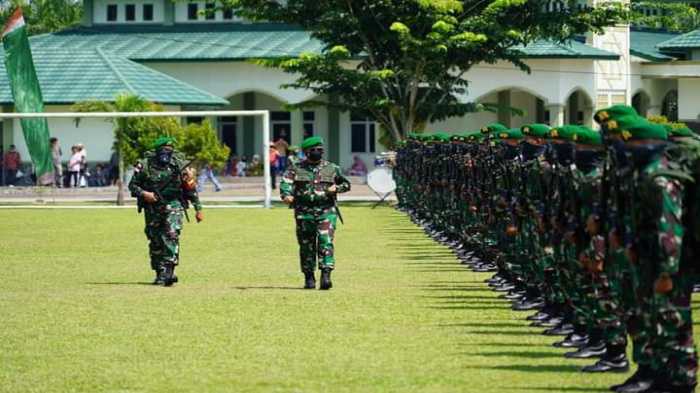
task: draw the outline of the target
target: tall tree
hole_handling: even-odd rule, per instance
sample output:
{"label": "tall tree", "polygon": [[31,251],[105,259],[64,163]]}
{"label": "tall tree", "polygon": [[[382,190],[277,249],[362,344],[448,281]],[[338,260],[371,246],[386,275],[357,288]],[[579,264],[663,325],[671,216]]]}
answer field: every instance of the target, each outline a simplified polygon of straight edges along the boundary
{"label": "tall tree", "polygon": [[[118,185],[117,205],[124,205],[124,188],[123,181],[125,173],[125,163],[135,163],[150,149],[157,138],[163,135],[173,136],[177,141],[175,147],[198,165],[210,164],[214,167],[222,167],[229,156],[229,148],[221,143],[210,123],[194,124],[183,126],[177,118],[171,117],[129,117],[107,119],[114,124],[114,149],[119,158],[117,187]],[[163,111],[163,106],[152,103],[138,96],[127,94],[123,94],[116,97],[113,102],[95,101],[74,104],[72,110],[80,112],[158,112]]]}
{"label": "tall tree", "polygon": [[625,15],[625,9],[618,2],[592,8],[578,6],[575,0],[568,0],[565,7],[552,7],[549,0],[286,0],[224,0],[224,5],[251,19],[288,23],[303,27],[326,46],[322,54],[306,53],[296,58],[266,59],[258,62],[298,75],[298,79],[285,87],[309,89],[320,95],[337,98],[337,107],[373,117],[396,140],[400,140],[409,132],[424,124],[483,109],[479,105],[463,101],[469,84],[462,76],[475,65],[481,63],[510,62],[524,71],[530,70],[514,48],[543,38],[562,41],[590,31],[600,32],[603,27],[613,24]]}
{"label": "tall tree", "polygon": [[54,32],[78,25],[81,21],[83,13],[82,2],[78,0],[2,0],[0,3],[0,23],[4,24],[16,7],[21,7],[24,14],[28,29],[29,34],[33,35]]}
{"label": "tall tree", "polygon": [[639,27],[643,27],[655,29],[662,29],[674,32],[688,32],[700,28],[700,2],[696,1],[683,2],[675,1],[650,1],[646,0],[642,1],[632,1],[631,14],[631,18],[632,24]]}

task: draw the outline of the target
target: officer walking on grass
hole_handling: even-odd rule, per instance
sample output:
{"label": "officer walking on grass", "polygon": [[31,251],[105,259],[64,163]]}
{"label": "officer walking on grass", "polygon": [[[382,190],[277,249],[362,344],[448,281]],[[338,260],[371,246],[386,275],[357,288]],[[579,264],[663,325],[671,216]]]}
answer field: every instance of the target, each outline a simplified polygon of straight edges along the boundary
{"label": "officer walking on grass", "polygon": [[317,257],[319,267],[322,273],[320,289],[327,290],[332,287],[331,273],[335,265],[333,238],[339,214],[336,204],[337,194],[349,191],[351,187],[349,180],[343,175],[339,166],[323,159],[324,149],[324,140],[318,136],[305,139],[301,146],[306,158],[288,169],[283,176],[280,187],[281,198],[284,203],[294,208],[297,238],[300,249],[300,260],[301,270],[305,277],[305,289],[314,289],[316,285],[315,273]]}
{"label": "officer walking on grass", "polygon": [[168,137],[159,137],[154,144],[154,151],[149,152],[134,166],[134,174],[129,184],[131,195],[138,198],[139,210],[145,209],[145,232],[149,242],[149,251],[152,268],[156,273],[155,285],[171,286],[178,281],[174,271],[179,262],[179,238],[183,224],[183,220],[190,202],[195,206],[197,223],[203,220],[202,208],[196,189],[195,175],[187,165],[183,155],[174,150],[175,139]]}

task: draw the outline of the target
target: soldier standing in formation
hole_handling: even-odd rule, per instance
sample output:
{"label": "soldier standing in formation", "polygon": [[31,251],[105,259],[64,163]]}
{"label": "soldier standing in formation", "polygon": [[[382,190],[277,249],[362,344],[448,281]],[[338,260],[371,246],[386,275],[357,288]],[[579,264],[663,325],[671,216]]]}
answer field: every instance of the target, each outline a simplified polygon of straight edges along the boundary
{"label": "soldier standing in formation", "polygon": [[304,289],[315,289],[316,285],[315,273],[317,262],[322,273],[321,278],[320,289],[327,290],[332,288],[331,273],[335,266],[333,238],[339,214],[336,203],[337,194],[350,191],[350,182],[342,173],[339,166],[323,159],[324,149],[324,140],[319,137],[311,137],[304,140],[301,146],[306,158],[288,169],[283,176],[280,187],[280,195],[283,202],[293,207],[296,223],[296,233],[300,251],[300,266],[305,278]]}
{"label": "soldier standing in formation", "polygon": [[134,166],[134,174],[129,184],[129,189],[132,196],[138,198],[139,210],[145,210],[145,233],[148,239],[151,267],[155,272],[156,278],[152,284],[170,286],[179,281],[174,272],[179,262],[179,239],[187,209],[190,202],[195,206],[197,223],[204,219],[197,192],[194,173],[187,165],[184,156],[174,149],[175,140],[170,137],[161,137],[153,144],[154,151],[146,153],[145,157]]}
{"label": "soldier standing in formation", "polygon": [[697,383],[697,355],[693,339],[690,302],[697,271],[695,266],[700,248],[700,204],[697,199],[700,170],[700,138],[685,127],[653,124],[626,106],[615,106],[595,113],[602,132],[581,126],[549,127],[538,123],[513,130],[496,123],[477,131],[453,136],[445,134],[412,134],[397,150],[395,173],[400,209],[405,211],[435,239],[453,248],[457,255],[476,272],[496,272],[489,285],[513,302],[513,309],[537,311],[526,319],[546,329],[544,335],[565,336],[553,346],[571,349],[566,358],[599,358],[596,363],[582,369],[586,372],[625,372],[630,368],[626,355],[627,337],[631,337],[633,360],[638,366],[637,372],[624,383],[611,387],[616,392],[692,393]]}

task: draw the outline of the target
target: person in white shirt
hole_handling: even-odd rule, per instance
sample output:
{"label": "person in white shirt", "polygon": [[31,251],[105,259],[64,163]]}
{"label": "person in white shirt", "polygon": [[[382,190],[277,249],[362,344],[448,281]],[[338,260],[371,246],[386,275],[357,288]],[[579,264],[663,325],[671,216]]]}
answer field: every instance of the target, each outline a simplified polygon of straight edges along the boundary
{"label": "person in white shirt", "polygon": [[79,176],[81,168],[83,157],[79,150],[77,146],[72,146],[71,150],[72,154],[68,164],[69,180],[69,187],[79,187]]}

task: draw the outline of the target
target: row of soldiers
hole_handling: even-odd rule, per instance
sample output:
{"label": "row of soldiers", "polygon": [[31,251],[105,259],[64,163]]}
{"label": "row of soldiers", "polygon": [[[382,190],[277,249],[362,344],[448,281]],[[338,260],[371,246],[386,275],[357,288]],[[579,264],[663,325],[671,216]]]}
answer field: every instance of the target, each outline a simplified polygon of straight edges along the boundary
{"label": "row of soldiers", "polygon": [[632,359],[639,368],[626,382],[610,388],[618,392],[693,392],[696,386],[697,356],[692,333],[691,302],[700,242],[700,209],[698,184],[700,169],[700,138],[685,126],[653,124],[630,107],[618,105],[597,112],[594,117],[601,131],[574,125],[551,128],[540,123],[513,129],[494,123],[478,131],[461,134],[412,134],[397,149],[395,173],[399,208],[406,211],[436,239],[451,246],[460,258],[476,271],[497,273],[487,283],[514,303],[512,309],[537,311],[527,318],[533,325],[547,328],[544,334],[565,336],[553,346],[570,349],[566,358],[599,358],[596,363],[584,368],[583,372],[625,372],[630,368],[625,349],[631,337]]}

